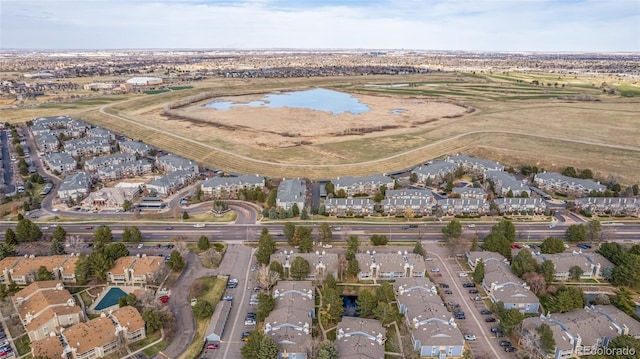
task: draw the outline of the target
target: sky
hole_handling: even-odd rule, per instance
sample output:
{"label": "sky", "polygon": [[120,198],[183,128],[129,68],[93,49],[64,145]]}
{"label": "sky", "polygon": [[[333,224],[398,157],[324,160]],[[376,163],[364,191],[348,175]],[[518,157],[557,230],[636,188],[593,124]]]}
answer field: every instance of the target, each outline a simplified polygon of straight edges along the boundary
{"label": "sky", "polygon": [[0,49],[146,49],[150,48],[213,49],[259,49],[282,48],[307,49],[397,49],[428,50],[582,52],[640,52],[640,0],[349,0],[38,0],[0,0]]}

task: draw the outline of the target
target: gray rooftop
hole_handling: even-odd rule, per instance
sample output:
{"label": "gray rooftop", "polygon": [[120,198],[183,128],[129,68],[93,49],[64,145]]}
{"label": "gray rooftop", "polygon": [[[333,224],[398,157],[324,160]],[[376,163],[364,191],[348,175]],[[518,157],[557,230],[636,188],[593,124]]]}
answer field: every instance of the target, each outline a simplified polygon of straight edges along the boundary
{"label": "gray rooftop", "polygon": [[543,172],[535,175],[536,180],[550,181],[558,183],[562,185],[573,186],[578,186],[590,191],[592,190],[600,192],[606,190],[606,186],[603,185],[598,182],[588,179],[582,179],[569,177],[553,172]]}
{"label": "gray rooftop", "polygon": [[496,171],[492,170],[485,172],[485,177],[492,179],[495,184],[499,185],[503,188],[513,190],[514,192],[519,191],[526,190],[530,189],[528,185],[522,181],[517,180],[515,177],[504,171]]}
{"label": "gray rooftop", "polygon": [[158,163],[165,166],[171,167],[176,170],[184,170],[193,172],[197,172],[198,166],[196,162],[171,154],[170,154],[157,158]]}
{"label": "gray rooftop", "polygon": [[494,169],[499,170],[503,170],[504,166],[497,162],[489,160],[480,159],[465,155],[457,155],[455,156],[451,156],[446,159],[446,161],[462,165],[470,166],[480,168],[487,170],[491,170]]}
{"label": "gray rooftop", "polygon": [[532,253],[533,258],[540,264],[546,260],[550,260],[554,263],[556,272],[560,273],[563,272],[568,272],[574,266],[578,266],[586,273],[592,272],[592,265],[600,264],[601,268],[613,268],[614,264],[612,263],[599,253],[591,252],[593,253],[583,253],[580,251],[574,251],[572,252],[567,252],[552,254],[537,254],[537,252]]}
{"label": "gray rooftop", "polygon": [[285,203],[290,202],[304,202],[306,197],[306,182],[302,180],[283,180],[278,187],[277,194],[277,199],[281,202]]}
{"label": "gray rooftop", "polygon": [[384,196],[388,199],[427,199],[429,200],[433,198],[433,194],[431,190],[425,189],[403,189],[399,190],[387,189]]}
{"label": "gray rooftop", "polygon": [[384,344],[384,339],[386,335],[386,331],[379,321],[372,319],[350,317],[344,316],[341,320],[337,327],[337,337],[335,341],[340,358],[384,359]]}
{"label": "gray rooftop", "polygon": [[76,161],[69,155],[65,153],[59,153],[55,152],[44,156],[45,161],[52,165],[52,166],[59,165],[71,165],[76,163]]}
{"label": "gray rooftop", "polygon": [[426,269],[423,257],[413,253],[402,254],[394,253],[376,253],[374,251],[369,254],[365,253],[357,253],[356,256],[359,266],[361,272],[369,272],[371,264],[375,264],[380,267],[379,272],[382,273],[387,272],[404,273],[407,266],[413,266],[413,273],[424,273]]}
{"label": "gray rooftop", "polygon": [[202,182],[201,186],[209,188],[226,187],[235,185],[236,186],[249,186],[264,185],[265,182],[264,177],[256,175],[242,175],[235,177],[214,177],[206,180]]}
{"label": "gray rooftop", "polygon": [[89,187],[89,181],[90,177],[84,172],[78,172],[67,176],[60,186],[59,191],[70,191],[82,189],[85,189]]}
{"label": "gray rooftop", "polygon": [[126,149],[130,151],[145,154],[147,154],[153,147],[149,145],[142,142],[136,141],[122,141],[124,142],[120,142],[120,146],[121,150]]}
{"label": "gray rooftop", "polygon": [[413,172],[426,176],[430,176],[441,175],[454,172],[458,167],[458,165],[450,162],[444,161],[435,161],[431,163],[414,168]]}
{"label": "gray rooftop", "polygon": [[456,193],[462,195],[463,195],[486,196],[487,194],[484,190],[480,188],[470,187],[456,187],[452,189],[453,193]]}
{"label": "gray rooftop", "polygon": [[170,187],[183,182],[184,180],[189,178],[193,176],[193,172],[189,171],[179,170],[177,171],[171,172],[166,175],[152,181],[147,185],[162,187]]}
{"label": "gray rooftop", "polygon": [[369,184],[380,185],[392,183],[395,181],[390,177],[379,174],[373,174],[368,176],[356,177],[348,176],[342,177],[332,180],[332,182],[335,186],[342,187],[346,187],[364,185]]}
{"label": "gray rooftop", "polygon": [[92,166],[96,167],[103,166],[108,166],[122,163],[127,162],[135,161],[135,156],[131,154],[121,153],[114,154],[105,156],[97,157],[87,160],[85,163],[86,166]]}

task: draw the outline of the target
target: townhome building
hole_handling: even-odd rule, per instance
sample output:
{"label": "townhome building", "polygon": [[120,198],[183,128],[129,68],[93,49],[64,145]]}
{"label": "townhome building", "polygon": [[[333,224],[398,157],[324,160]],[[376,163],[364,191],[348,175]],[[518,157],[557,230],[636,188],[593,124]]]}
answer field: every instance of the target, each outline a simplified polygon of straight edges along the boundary
{"label": "townhome building", "polygon": [[579,198],[575,200],[576,209],[590,215],[611,215],[616,216],[620,215],[633,216],[640,216],[640,198],[634,197],[588,197],[584,198]]}
{"label": "townhome building", "polygon": [[204,194],[213,196],[217,198],[237,198],[238,192],[245,189],[263,189],[265,186],[265,181],[264,177],[256,175],[241,175],[236,177],[213,177],[202,182],[201,189]]}
{"label": "townhome building", "polygon": [[77,324],[61,332],[65,338],[68,345],[68,350],[74,359],[90,359],[107,357],[111,354],[116,352],[120,347],[119,339],[114,322],[105,316],[101,316],[84,323]]}
{"label": "townhome building", "polygon": [[57,137],[60,133],[69,138],[75,138],[83,136],[91,126],[87,123],[83,121],[71,118],[67,116],[54,116],[50,117],[42,117],[32,120],[31,131],[35,137],[47,133],[49,133]]}
{"label": "townhome building", "polygon": [[531,190],[524,180],[518,180],[507,172],[503,171],[495,171],[491,170],[485,172],[485,178],[493,181],[495,193],[499,196],[506,197],[510,191],[513,197],[531,197]]}
{"label": "townhome building", "polygon": [[551,254],[545,254],[538,252],[532,252],[533,258],[540,264],[547,260],[551,261],[554,264],[555,270],[554,276],[556,280],[563,281],[570,279],[570,270],[574,267],[579,267],[583,272],[579,279],[601,279],[610,276],[615,266],[601,254],[593,252],[583,253],[582,250],[576,251],[575,250],[570,253],[566,252]]}
{"label": "townhome building", "polygon": [[7,285],[11,283],[11,276],[10,271],[19,261],[22,257],[4,257],[0,262],[0,284]]}
{"label": "townhome building", "polygon": [[56,171],[61,174],[65,174],[72,173],[76,171],[77,167],[76,161],[69,155],[65,153],[60,153],[54,152],[43,156],[42,161],[44,166],[51,171]]}
{"label": "townhome building", "polygon": [[504,171],[504,165],[494,161],[481,159],[476,158],[465,155],[456,155],[454,156],[450,156],[445,159],[445,161],[456,164],[457,166],[461,166],[466,173],[470,173],[480,177],[484,178],[485,172],[490,171]]}
{"label": "townhome building", "polygon": [[95,127],[88,129],[86,132],[86,136],[88,137],[105,139],[109,141],[113,141],[117,138],[116,137],[114,133],[106,129],[99,127]]}
{"label": "townhome building", "polygon": [[177,171],[170,172],[164,176],[154,180],[146,185],[146,188],[150,191],[154,191],[159,196],[168,196],[188,185],[195,182],[197,179],[195,172],[184,170],[175,170]]}
{"label": "townhome building", "polygon": [[472,271],[475,271],[476,266],[482,261],[486,264],[491,261],[501,262],[507,265],[510,265],[509,261],[505,257],[500,254],[496,252],[486,251],[472,251],[470,252],[466,252],[467,263]]}
{"label": "townhome building", "polygon": [[436,202],[431,191],[427,189],[405,189],[403,190],[387,190],[385,193],[385,199],[380,202],[384,215],[396,216],[397,215],[405,215],[408,209],[415,215],[429,215],[433,212]]}
{"label": "townhome building", "polygon": [[298,281],[294,282],[284,281],[279,281],[274,288],[274,294],[275,304],[274,309],[265,319],[263,328],[264,334],[272,338],[278,346],[278,358],[287,358],[305,359],[310,356],[312,349],[312,321],[315,316],[315,310],[314,287],[310,281]]}
{"label": "townhome building", "polygon": [[110,154],[112,149],[110,141],[102,138],[84,137],[63,142],[64,152],[75,157],[84,157],[98,155]]}
{"label": "townhome building", "polygon": [[61,281],[65,284],[75,284],[77,281],[75,272],[76,264],[78,260],[78,256],[73,254],[67,256],[66,260],[65,260],[58,266],[53,268],[53,272],[54,278]]}
{"label": "townhome building", "polygon": [[480,188],[470,187],[457,187],[452,189],[452,193],[457,195],[463,199],[478,199],[487,200],[487,194],[484,190]]}
{"label": "townhome building", "polygon": [[[640,339],[640,323],[628,315],[612,305],[592,305],[584,308],[576,309],[563,313],[556,313],[527,318],[523,320],[521,332],[524,338],[531,338],[537,334],[537,329],[543,324],[548,325],[552,332],[555,345],[550,356],[556,359],[563,359],[601,354],[602,348],[606,348],[612,340],[621,335],[625,335],[633,338]],[[534,347],[544,357],[548,357],[542,348]]]}
{"label": "townhome building", "polygon": [[545,213],[547,208],[546,201],[540,198],[534,198],[531,197],[527,198],[503,198],[495,199],[494,202],[497,206],[500,214],[524,214],[522,213],[540,214]]}
{"label": "townhome building", "polygon": [[18,285],[25,286],[35,281],[36,281],[38,269],[43,266],[58,279],[60,279],[61,267],[64,267],[67,262],[71,263],[75,260],[74,257],[67,255],[41,256],[30,255],[23,257],[15,257],[20,259],[10,268],[5,268],[4,276]]}
{"label": "townhome building", "polygon": [[68,327],[80,323],[83,318],[83,309],[76,305],[75,301],[68,290],[64,289],[62,282],[58,281],[41,281],[33,283],[16,293],[13,297],[13,303],[20,318],[31,341],[42,339],[54,334],[61,327]]}
{"label": "townhome building", "polygon": [[426,278],[402,278],[393,283],[396,295],[396,301],[400,313],[404,315],[405,323],[409,329],[414,350],[422,357],[434,357],[438,358],[461,357],[464,349],[464,341],[462,333],[450,312],[446,309],[433,284]]}
{"label": "townhome building", "polygon": [[112,165],[108,167],[98,168],[97,172],[97,178],[102,181],[114,181],[129,178],[137,177],[153,172],[153,164],[146,159],[142,159],[124,163]]}
{"label": "townhome building", "polygon": [[548,192],[555,192],[577,197],[583,197],[588,195],[592,192],[604,192],[606,187],[598,182],[588,179],[582,179],[569,177],[553,172],[543,172],[535,175],[534,182],[539,188]]}
{"label": "townhome building", "polygon": [[365,198],[333,198],[325,200],[325,208],[326,212],[333,216],[340,216],[355,215],[368,216],[374,213],[375,202],[373,200]]}
{"label": "townhome building", "polygon": [[334,186],[334,192],[336,193],[343,189],[347,196],[352,196],[356,194],[363,194],[372,195],[378,192],[381,186],[386,186],[386,188],[393,188],[395,183],[394,179],[384,175],[375,174],[361,177],[353,177],[349,176],[343,177],[339,177],[331,181]]}
{"label": "townhome building", "polygon": [[30,342],[31,354],[32,358],[37,358],[66,359],[70,353],[65,352],[65,348],[64,344],[66,344],[63,337],[60,335],[48,336],[42,339]]}
{"label": "townhome building", "polygon": [[86,196],[90,191],[91,186],[92,182],[90,176],[84,172],[79,172],[67,176],[60,186],[57,193],[58,198],[63,199],[78,198],[78,197],[82,198]]}
{"label": "townhome building", "polygon": [[356,253],[356,257],[359,267],[359,271],[358,276],[359,280],[393,280],[399,278],[420,278],[425,276],[426,269],[423,257],[417,254],[404,252],[390,253],[378,253],[374,250],[368,250],[364,253]]}
{"label": "townhome building", "polygon": [[289,252],[286,250],[281,252],[272,254],[269,261],[280,263],[283,266],[285,279],[289,278],[291,265],[296,257],[300,257],[304,259],[309,263],[310,271],[306,279],[309,280],[323,279],[330,274],[336,278],[337,278],[338,260],[338,255],[335,253],[327,253],[324,251],[320,252],[302,253],[295,253],[293,250]]}
{"label": "townhome building", "polygon": [[524,282],[513,273],[508,265],[502,261],[486,261],[485,266],[485,275],[482,283],[482,287],[487,293],[492,302],[502,302],[506,310],[514,308],[519,310],[522,314],[537,313],[540,309],[540,303],[537,297]]}
{"label": "townhome building", "polygon": [[123,153],[127,153],[140,156],[147,156],[153,148],[153,147],[149,145],[142,142],[136,141],[128,140],[119,142],[120,151]]}
{"label": "townhome building", "polygon": [[386,330],[378,320],[343,316],[337,327],[335,344],[340,358],[347,358],[380,359],[384,359],[385,353]]}
{"label": "townhome building", "polygon": [[115,261],[113,266],[107,273],[107,283],[115,285],[144,286],[158,282],[165,267],[164,261],[162,257],[154,256],[148,256],[144,255],[120,257]]}
{"label": "townhome building", "polygon": [[60,143],[57,137],[49,133],[44,133],[44,134],[37,136],[35,139],[36,144],[40,150],[42,152],[47,154],[53,152],[57,152],[59,148]]}
{"label": "townhome building", "polygon": [[415,168],[410,172],[413,174],[415,173],[417,177],[417,183],[423,185],[436,185],[445,182],[445,179],[453,175],[459,167],[459,165],[448,161],[434,161],[432,162]]}
{"label": "townhome building", "polygon": [[141,340],[146,337],[145,322],[138,310],[131,306],[124,306],[110,313],[108,317],[115,324],[116,330],[126,341],[126,343],[133,343]]}
{"label": "townhome building", "polygon": [[445,215],[484,215],[488,213],[491,205],[486,200],[480,199],[462,199],[448,198],[437,201],[438,207],[441,208]]}
{"label": "townhome building", "polygon": [[161,170],[165,172],[183,171],[188,172],[195,174],[199,174],[199,168],[198,164],[194,161],[189,160],[172,154],[169,154],[164,156],[157,158],[156,162],[156,166]]}
{"label": "townhome building", "polygon": [[306,181],[302,180],[289,180],[283,179],[280,183],[278,187],[276,201],[276,208],[278,209],[289,210],[295,203],[300,211],[305,207],[307,192]]}
{"label": "townhome building", "polygon": [[117,153],[115,154],[93,158],[86,161],[84,166],[84,170],[88,172],[96,172],[100,169],[105,168],[112,166],[135,161],[136,159],[135,155],[123,153]]}

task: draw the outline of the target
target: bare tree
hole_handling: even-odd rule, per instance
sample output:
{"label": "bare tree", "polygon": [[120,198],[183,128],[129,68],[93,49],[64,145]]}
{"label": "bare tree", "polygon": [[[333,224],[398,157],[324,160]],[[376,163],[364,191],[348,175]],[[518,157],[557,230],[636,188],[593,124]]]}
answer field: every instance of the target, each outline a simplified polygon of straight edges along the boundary
{"label": "bare tree", "polygon": [[543,275],[535,272],[528,272],[523,275],[523,278],[530,287],[533,292],[537,295],[546,295],[546,288],[547,288],[545,279]]}
{"label": "bare tree", "polygon": [[189,250],[188,251],[188,246],[184,237],[180,236],[181,237],[172,237],[171,240],[172,242],[175,246],[175,250],[176,250],[182,255],[186,254]]}
{"label": "bare tree", "polygon": [[219,263],[223,255],[214,248],[209,248],[204,252],[200,254],[200,257],[203,263],[207,265],[214,265]]}
{"label": "bare tree", "polygon": [[271,270],[268,266],[264,265],[259,268],[257,275],[258,282],[268,291],[270,291],[272,287],[276,284],[280,277],[279,273]]}
{"label": "bare tree", "polygon": [[65,246],[69,248],[71,252],[76,253],[80,251],[84,244],[84,240],[81,236],[77,235],[67,235]]}

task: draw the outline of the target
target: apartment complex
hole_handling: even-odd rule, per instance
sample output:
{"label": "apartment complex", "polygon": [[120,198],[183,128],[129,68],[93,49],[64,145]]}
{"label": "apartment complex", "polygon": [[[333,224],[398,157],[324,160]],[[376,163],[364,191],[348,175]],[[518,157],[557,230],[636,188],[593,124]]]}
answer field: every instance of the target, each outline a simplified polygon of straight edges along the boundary
{"label": "apartment complex", "polygon": [[579,279],[602,279],[607,271],[610,273],[616,266],[599,253],[583,253],[581,250],[577,251],[573,250],[571,253],[567,252],[552,254],[544,254],[537,252],[532,253],[533,258],[540,264],[547,260],[551,261],[555,267],[555,272],[554,276],[556,280],[564,281],[570,279],[570,272],[571,268],[576,267],[580,268],[583,272]]}
{"label": "apartment complex", "polygon": [[118,258],[114,263],[113,267],[107,274],[107,283],[115,285],[123,285],[144,286],[158,282],[165,266],[164,261],[162,257],[154,256],[139,255],[137,256],[130,256]]}
{"label": "apartment complex", "polygon": [[364,253],[357,253],[356,257],[359,267],[358,280],[370,280],[374,279],[381,280],[391,280],[399,278],[421,278],[425,276],[426,269],[423,257],[417,254],[404,252],[392,253],[376,253],[376,250],[370,251],[368,250]]}
{"label": "apartment complex", "polygon": [[278,262],[283,266],[285,274],[285,278],[289,278],[291,265],[297,256],[306,260],[309,264],[310,272],[306,279],[308,280],[323,279],[329,274],[337,278],[338,260],[338,255],[335,253],[318,252],[304,253],[294,253],[294,251],[288,252],[286,250],[282,252],[273,254],[269,257],[271,262]]}
{"label": "apartment complex", "polygon": [[592,192],[604,192],[606,187],[598,182],[588,179],[583,179],[568,177],[558,173],[548,172],[535,174],[534,183],[541,189],[550,192],[556,192],[577,197],[583,197],[588,195]]}
{"label": "apartment complex", "polygon": [[359,318],[343,316],[337,327],[337,333],[335,342],[340,358],[345,358],[384,359],[385,355],[385,350],[386,330],[379,321],[372,319]]}

